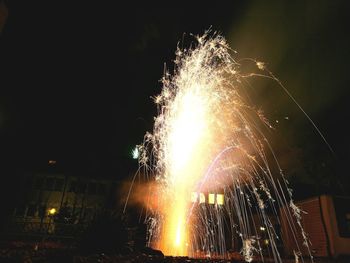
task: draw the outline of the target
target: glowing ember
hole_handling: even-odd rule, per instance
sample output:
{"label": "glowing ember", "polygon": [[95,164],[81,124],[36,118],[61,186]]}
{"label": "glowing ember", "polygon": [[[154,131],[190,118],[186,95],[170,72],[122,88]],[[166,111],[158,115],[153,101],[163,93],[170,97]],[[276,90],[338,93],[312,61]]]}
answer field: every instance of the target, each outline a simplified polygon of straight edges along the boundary
{"label": "glowing ember", "polygon": [[[195,48],[187,50],[177,50],[175,63],[176,67],[173,75],[166,73],[162,80],[163,86],[162,93],[153,99],[158,106],[159,114],[155,119],[153,134],[147,133],[143,144],[137,148],[140,165],[153,175],[157,185],[158,205],[150,208],[147,214],[147,220],[149,228],[149,245],[162,250],[164,254],[179,256],[189,255],[195,257],[199,250],[208,256],[220,255],[225,257],[228,247],[241,251],[243,258],[250,263],[255,255],[263,258],[262,247],[267,245],[276,262],[282,262],[276,244],[278,237],[273,226],[271,216],[267,209],[276,215],[279,208],[287,217],[292,231],[300,231],[293,225],[295,220],[301,229],[300,218],[300,211],[293,203],[291,192],[268,142],[263,132],[272,127],[261,111],[255,110],[253,105],[249,105],[243,82],[252,75],[260,75],[275,79],[267,70],[264,63],[251,60],[245,60],[253,63],[258,73],[243,74],[240,70],[240,65],[232,58],[230,49],[224,38],[218,35],[210,37],[206,34],[197,38],[198,43]],[[227,235],[240,240],[240,248],[235,244],[227,244]],[[280,180],[271,175],[274,169],[279,172]],[[260,237],[262,227],[268,240]],[[304,245],[309,246],[306,236],[303,231]],[[272,164],[268,161],[268,156],[275,160]],[[292,207],[295,218],[287,208]]]}

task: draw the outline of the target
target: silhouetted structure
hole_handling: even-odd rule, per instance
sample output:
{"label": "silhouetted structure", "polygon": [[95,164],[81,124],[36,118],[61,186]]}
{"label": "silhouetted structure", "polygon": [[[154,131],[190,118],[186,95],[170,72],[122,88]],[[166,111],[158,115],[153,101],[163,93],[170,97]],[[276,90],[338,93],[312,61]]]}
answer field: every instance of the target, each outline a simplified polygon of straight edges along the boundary
{"label": "silhouetted structure", "polygon": [[[350,197],[346,197],[323,195],[300,201],[295,204],[303,210],[301,223],[312,244],[310,245],[312,254],[317,257],[331,257],[335,258],[346,255],[350,255]],[[298,250],[292,234],[289,227],[289,222],[282,212],[281,218],[284,247],[287,254],[291,255]],[[306,247],[302,245],[303,243],[303,239],[300,231],[296,231],[297,235],[296,236],[299,247],[306,256],[307,253]],[[298,226],[294,226],[298,229]]]}
{"label": "silhouetted structure", "polygon": [[21,236],[25,237],[36,236],[55,235],[61,237],[73,237],[82,232],[86,227],[99,214],[111,209],[113,201],[112,195],[116,187],[116,181],[104,179],[97,179],[68,176],[58,173],[53,174],[49,173],[45,174],[41,173],[27,176],[25,180],[18,185],[21,194],[17,196],[17,204],[13,209],[12,213],[9,217],[5,229],[6,236]]}

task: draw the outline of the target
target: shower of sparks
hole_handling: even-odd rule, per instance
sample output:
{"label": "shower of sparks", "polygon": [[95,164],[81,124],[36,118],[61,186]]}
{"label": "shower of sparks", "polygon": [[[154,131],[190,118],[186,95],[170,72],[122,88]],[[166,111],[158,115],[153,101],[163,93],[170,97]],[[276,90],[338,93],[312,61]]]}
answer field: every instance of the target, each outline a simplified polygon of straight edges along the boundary
{"label": "shower of sparks", "polygon": [[[156,192],[152,191],[157,198],[157,206],[148,206],[147,220],[148,224],[148,244],[162,251],[166,255],[197,257],[201,255],[226,257],[229,244],[228,240],[240,240],[241,247],[235,247],[249,263],[256,257],[263,257],[263,250],[266,246],[276,262],[282,262],[277,246],[278,235],[272,222],[270,210],[277,216],[279,209],[287,217],[289,226],[294,232],[300,231],[304,239],[304,244],[309,252],[307,237],[301,226],[301,211],[293,202],[291,191],[267,139],[264,134],[264,130],[273,128],[261,110],[256,110],[247,97],[244,84],[251,75],[264,76],[275,79],[267,70],[264,63],[251,60],[259,73],[243,74],[240,70],[240,64],[235,61],[232,55],[232,51],[223,37],[217,34],[208,37],[208,33],[196,38],[197,43],[195,47],[183,50],[177,49],[174,74],[166,72],[162,79],[162,92],[154,98],[159,114],[155,119],[153,133],[146,133],[143,144],[134,149],[133,156],[138,156],[140,167],[144,167],[147,174],[151,175],[157,186]],[[217,193],[217,200],[214,194],[210,196],[210,206],[205,201],[206,196],[202,193]],[[273,170],[279,171],[277,176],[273,175]]]}

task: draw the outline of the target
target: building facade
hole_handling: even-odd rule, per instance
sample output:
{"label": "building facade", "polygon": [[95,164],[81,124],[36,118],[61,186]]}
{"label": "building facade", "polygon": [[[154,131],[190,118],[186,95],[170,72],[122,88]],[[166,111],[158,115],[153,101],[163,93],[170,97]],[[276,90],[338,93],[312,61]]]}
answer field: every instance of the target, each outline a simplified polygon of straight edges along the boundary
{"label": "building facade", "polygon": [[106,179],[98,179],[69,176],[59,173],[54,174],[50,173],[39,173],[27,176],[25,180],[20,183],[21,191],[21,195],[17,197],[17,203],[9,217],[7,230],[8,234],[21,234],[21,233],[37,235],[48,234],[53,234],[71,236],[81,231],[99,214],[110,208],[113,202],[113,194],[119,182]]}
{"label": "building facade", "polygon": [[[313,256],[318,257],[329,257],[336,258],[340,256],[350,256],[350,197],[346,197],[325,195],[321,195],[298,202],[295,204],[303,210],[301,223],[310,241],[310,246]],[[296,234],[296,243],[289,228],[287,219],[281,212],[282,236],[284,244],[284,248],[287,254],[292,255],[294,251],[298,251],[297,244],[303,244],[303,238],[299,230]],[[307,248],[302,245],[298,245],[304,254],[308,253]]]}

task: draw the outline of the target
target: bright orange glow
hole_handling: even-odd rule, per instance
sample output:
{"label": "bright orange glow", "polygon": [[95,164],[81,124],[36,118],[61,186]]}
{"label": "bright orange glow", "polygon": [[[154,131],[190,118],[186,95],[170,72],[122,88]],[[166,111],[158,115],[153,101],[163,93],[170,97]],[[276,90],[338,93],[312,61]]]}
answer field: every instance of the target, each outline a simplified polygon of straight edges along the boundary
{"label": "bright orange glow", "polygon": [[[162,208],[164,216],[162,236],[160,242],[161,250],[167,255],[183,256],[187,255],[187,249],[186,242],[188,238],[188,225],[191,223],[188,218],[188,213],[191,203],[188,198],[195,188],[196,183],[202,177],[207,166],[209,156],[207,146],[204,142],[209,141],[210,133],[209,127],[210,114],[208,110],[207,94],[203,93],[203,86],[192,80],[188,85],[187,89],[181,93],[174,100],[169,115],[170,121],[166,130],[167,136],[164,142],[165,155],[164,155],[167,168],[165,176],[168,182],[166,194],[169,201],[172,198],[172,205]],[[202,193],[198,195],[200,203],[205,201],[205,197]],[[192,194],[192,200],[196,200],[196,196]]]}
{"label": "bright orange glow", "polygon": [[162,251],[165,255],[183,256],[187,254],[186,244],[188,235],[186,221],[186,214],[188,203],[188,199],[182,198],[175,198],[176,207],[167,205],[168,208],[163,207],[163,211],[166,215],[166,219],[163,228],[162,234],[162,238],[159,243],[158,246]]}
{"label": "bright orange glow", "polygon": [[[178,56],[181,66],[172,79],[167,79],[167,73],[164,77],[162,93],[156,97],[155,101],[161,108],[160,115],[155,119],[154,134],[146,136],[146,140],[158,143],[156,150],[158,173],[157,178],[162,186],[161,197],[165,201],[159,208],[161,230],[155,239],[157,248],[163,251],[164,255],[187,256],[191,247],[186,245],[194,241],[190,239],[191,226],[195,225],[197,219],[191,215],[193,203],[205,204],[203,203],[215,204],[215,194],[209,195],[202,193],[215,190],[219,182],[210,168],[216,158],[227,146],[227,139],[232,137],[232,132],[242,128],[237,126],[235,114],[231,107],[239,107],[240,99],[234,89],[228,89],[228,84],[224,76],[229,71],[234,71],[234,65],[226,49],[225,39],[217,38],[212,41],[202,43],[203,39],[199,38],[200,47],[188,56]],[[223,66],[229,61],[227,68],[214,67],[219,56]],[[223,203],[223,197],[217,201]],[[141,158],[141,163],[148,161]],[[221,179],[220,185],[224,184]],[[230,138],[230,143],[234,142]]]}
{"label": "bright orange glow", "polygon": [[181,220],[178,224],[176,232],[175,246],[180,246],[181,244]]}
{"label": "bright orange glow", "polygon": [[[263,222],[256,226],[268,224],[264,209],[267,204],[271,204],[276,200],[270,193],[278,193],[278,207],[286,205],[291,207],[301,229],[306,245],[307,239],[300,222],[300,209],[294,205],[291,192],[287,187],[290,200],[280,198],[280,189],[277,189],[271,171],[273,166],[282,170],[265,135],[265,129],[273,128],[258,107],[254,106],[245,85],[250,86],[246,79],[253,76],[260,76],[274,79],[287,93],[294,100],[280,82],[266,67],[264,63],[249,59],[243,59],[236,62],[226,41],[219,35],[211,39],[206,35],[197,38],[197,47],[183,50],[177,49],[174,74],[164,72],[162,92],[154,100],[157,105],[159,114],[155,119],[153,133],[146,133],[143,145],[137,145],[140,168],[145,168],[146,176],[154,175],[154,183],[157,187],[156,194],[149,190],[150,197],[145,200],[149,211],[147,222],[149,226],[149,242],[151,246],[161,250],[165,255],[194,257],[204,252],[205,257],[213,257],[226,254],[224,219],[226,210],[230,215],[228,225],[238,225],[235,230],[242,242],[242,254],[246,262],[252,262],[263,241],[258,239],[250,227],[253,215],[247,212],[247,205],[256,206],[261,211]],[[258,72],[249,73],[249,69],[241,69],[240,64],[245,61],[254,63]],[[273,257],[280,259],[273,237],[270,240]],[[271,155],[277,163],[270,167],[268,159]],[[264,150],[267,144],[270,151],[267,155]],[[276,187],[272,192],[269,185]],[[212,205],[197,205],[207,203]]]}

